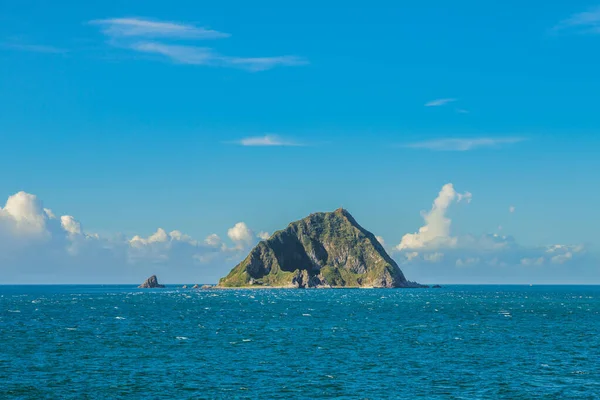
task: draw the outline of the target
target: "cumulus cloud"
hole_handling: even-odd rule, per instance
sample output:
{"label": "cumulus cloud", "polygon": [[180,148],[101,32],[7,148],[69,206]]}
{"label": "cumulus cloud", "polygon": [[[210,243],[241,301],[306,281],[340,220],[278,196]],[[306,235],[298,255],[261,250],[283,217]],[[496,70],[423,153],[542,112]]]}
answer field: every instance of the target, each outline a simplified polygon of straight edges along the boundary
{"label": "cumulus cloud", "polygon": [[4,220],[4,222],[13,233],[17,235],[43,235],[47,233],[46,228],[48,217],[42,206],[41,201],[34,195],[21,191],[9,197],[4,208],[0,208],[0,215]]}
{"label": "cumulus cloud", "polygon": [[261,239],[261,240],[265,240],[269,239],[270,235],[268,232],[262,231],[257,234],[257,237]]}
{"label": "cumulus cloud", "polygon": [[[446,184],[439,193],[430,211],[422,213],[425,223],[416,233],[405,234],[400,243],[395,248],[394,256],[408,275],[421,279],[443,279],[447,281],[456,280],[455,276],[461,276],[462,282],[491,281],[514,283],[526,277],[536,281],[544,278],[548,282],[556,282],[557,277],[562,277],[574,272],[574,278],[569,276],[570,281],[581,282],[581,276],[594,272],[587,267],[595,265],[590,263],[587,248],[582,244],[573,245],[557,244],[545,246],[525,246],[518,244],[512,236],[493,233],[478,235],[469,234],[458,236],[452,235],[451,228],[452,222],[447,213],[450,206],[462,200],[470,201],[472,197],[469,192],[462,194],[457,193],[452,184]],[[545,269],[550,275],[540,274],[540,267]],[[555,269],[569,265],[570,270],[559,270]],[[465,276],[464,271],[470,271]]]}
{"label": "cumulus cloud", "polygon": [[383,246],[385,247],[385,241],[383,237],[381,236],[376,236],[377,241]]}
{"label": "cumulus cloud", "polygon": [[233,227],[228,230],[227,234],[230,239],[239,247],[243,247],[249,245],[253,241],[254,235],[253,231],[247,227],[247,225],[243,222],[237,222]]}
{"label": "cumulus cloud", "polygon": [[213,247],[221,247],[223,244],[222,239],[216,234],[211,234],[205,239],[205,243],[210,246]]}
{"label": "cumulus cloud", "polygon": [[159,273],[164,280],[182,282],[202,276],[210,282],[214,282],[245,256],[245,252],[257,241],[251,229],[242,222],[238,223],[227,232],[233,244],[229,246],[215,233],[200,241],[178,230],[167,231],[161,227],[147,236],[138,235],[128,238],[122,235],[103,236],[85,231],[81,223],[74,216],[64,215],[58,217],[33,194],[19,192],[9,197],[4,207],[0,207],[0,271],[4,283],[103,283],[131,281],[136,282],[153,273]]}
{"label": "cumulus cloud", "polygon": [[472,194],[468,192],[461,194],[456,192],[452,183],[448,183],[442,187],[429,212],[421,212],[426,224],[421,227],[417,233],[408,234],[404,235],[401,241],[396,247],[397,250],[418,249],[428,247],[434,247],[455,246],[457,238],[450,236],[450,231],[451,221],[446,215],[448,209],[452,203],[464,200],[469,203],[472,198]]}
{"label": "cumulus cloud", "polygon": [[76,219],[71,216],[66,215],[60,217],[62,229],[63,228],[67,233],[74,235],[81,235],[82,233],[81,224]]}
{"label": "cumulus cloud", "polygon": [[516,209],[516,207],[514,206],[510,206],[509,208],[509,212],[512,213],[514,213]]}

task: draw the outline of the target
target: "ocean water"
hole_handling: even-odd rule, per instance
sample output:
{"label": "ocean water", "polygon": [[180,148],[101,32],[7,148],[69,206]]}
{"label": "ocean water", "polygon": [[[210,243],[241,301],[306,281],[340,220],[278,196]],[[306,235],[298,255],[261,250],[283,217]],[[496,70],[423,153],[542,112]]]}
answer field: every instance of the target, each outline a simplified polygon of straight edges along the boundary
{"label": "ocean water", "polygon": [[184,290],[180,289],[142,290],[129,286],[0,286],[0,399],[209,399],[334,398],[357,399],[412,398],[509,399],[599,399],[600,391],[600,286],[450,286],[440,289],[378,290]]}

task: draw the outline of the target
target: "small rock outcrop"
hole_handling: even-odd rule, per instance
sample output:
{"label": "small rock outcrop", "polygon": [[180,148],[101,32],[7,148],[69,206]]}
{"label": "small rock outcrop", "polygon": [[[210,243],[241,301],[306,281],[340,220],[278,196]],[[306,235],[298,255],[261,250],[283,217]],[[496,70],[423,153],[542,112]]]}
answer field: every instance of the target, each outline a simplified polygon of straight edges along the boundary
{"label": "small rock outcrop", "polygon": [[138,286],[138,288],[165,288],[165,286],[158,283],[158,281],[156,275],[152,275],[152,276],[148,278],[145,282]]}
{"label": "small rock outcrop", "polygon": [[442,288],[442,286],[435,284],[437,285],[433,285],[432,288]]}
{"label": "small rock outcrop", "polygon": [[183,285],[182,288],[182,289],[186,289],[189,287],[187,285]]}
{"label": "small rock outcrop", "polygon": [[196,284],[191,288],[193,289],[197,289],[200,287],[198,286],[200,285]]}
{"label": "small rock outcrop", "polygon": [[289,224],[286,229],[276,232],[267,239],[260,242],[241,263],[234,267],[228,275],[219,281],[217,287],[248,287],[329,288],[343,287],[392,288],[421,288],[426,286],[407,280],[397,264],[388,254],[373,234],[360,226],[347,210],[341,208],[332,212],[314,213],[303,219]]}
{"label": "small rock outcrop", "polygon": [[211,289],[215,286],[211,285],[203,285],[202,284],[201,289],[205,290],[207,289]]}

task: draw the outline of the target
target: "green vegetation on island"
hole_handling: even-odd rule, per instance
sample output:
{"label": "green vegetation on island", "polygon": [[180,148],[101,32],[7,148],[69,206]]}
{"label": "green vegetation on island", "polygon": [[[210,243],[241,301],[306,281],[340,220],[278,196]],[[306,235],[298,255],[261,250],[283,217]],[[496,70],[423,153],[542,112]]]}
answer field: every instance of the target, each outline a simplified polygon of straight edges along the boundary
{"label": "green vegetation on island", "polygon": [[315,213],[303,219],[292,223],[285,229],[274,233],[269,239],[261,241],[242,262],[232,269],[230,273],[219,281],[218,287],[288,287],[292,288],[363,287],[386,288],[412,288],[425,286],[407,280],[396,263],[386,252],[374,235],[360,226],[348,211],[341,208],[333,212]]}

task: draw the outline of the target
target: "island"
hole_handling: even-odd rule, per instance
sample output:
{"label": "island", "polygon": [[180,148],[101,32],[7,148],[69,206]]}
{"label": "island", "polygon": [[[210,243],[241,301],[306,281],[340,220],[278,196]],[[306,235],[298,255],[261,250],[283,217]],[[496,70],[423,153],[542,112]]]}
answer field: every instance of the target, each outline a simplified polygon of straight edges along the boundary
{"label": "island", "polygon": [[152,276],[148,278],[145,282],[138,286],[138,288],[165,288],[165,286],[158,283],[158,281],[156,275],[152,275]]}
{"label": "island", "polygon": [[341,208],[331,212],[314,213],[303,219],[290,223],[286,229],[274,233],[271,237],[258,243],[243,261],[233,268],[230,273],[219,281],[217,288],[256,288],[260,287],[287,288],[418,288],[428,287],[407,280],[397,264],[386,252],[381,244],[372,233],[360,226],[347,210]]}

